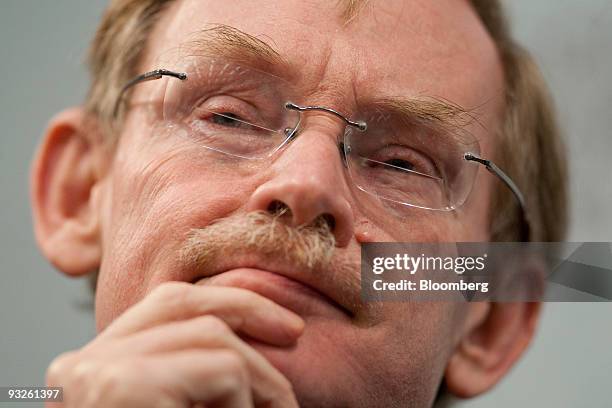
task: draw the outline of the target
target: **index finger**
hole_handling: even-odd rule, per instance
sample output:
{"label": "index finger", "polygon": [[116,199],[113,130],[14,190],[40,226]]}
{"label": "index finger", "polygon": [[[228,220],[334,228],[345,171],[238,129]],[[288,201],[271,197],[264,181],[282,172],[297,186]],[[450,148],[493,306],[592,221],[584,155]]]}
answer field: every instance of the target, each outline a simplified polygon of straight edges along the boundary
{"label": "index finger", "polygon": [[301,334],[304,326],[304,320],[296,314],[266,298],[254,292],[245,289],[229,287],[199,286],[182,282],[169,282],[161,285],[109,325],[92,343],[125,336],[162,324],[174,321],[185,320],[204,315],[213,315],[221,319],[233,330],[270,344],[282,346],[292,345]]}

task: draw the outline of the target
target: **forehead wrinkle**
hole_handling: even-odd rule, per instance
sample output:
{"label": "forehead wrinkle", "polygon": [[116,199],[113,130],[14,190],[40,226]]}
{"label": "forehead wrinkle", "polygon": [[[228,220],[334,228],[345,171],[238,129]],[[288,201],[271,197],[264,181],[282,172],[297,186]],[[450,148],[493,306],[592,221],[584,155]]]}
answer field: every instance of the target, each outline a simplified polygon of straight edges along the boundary
{"label": "forehead wrinkle", "polygon": [[189,39],[182,43],[178,48],[179,55],[183,57],[194,56],[219,57],[282,77],[291,77],[294,71],[288,62],[270,45],[263,40],[229,25],[215,24],[208,28],[203,29],[192,34]]}

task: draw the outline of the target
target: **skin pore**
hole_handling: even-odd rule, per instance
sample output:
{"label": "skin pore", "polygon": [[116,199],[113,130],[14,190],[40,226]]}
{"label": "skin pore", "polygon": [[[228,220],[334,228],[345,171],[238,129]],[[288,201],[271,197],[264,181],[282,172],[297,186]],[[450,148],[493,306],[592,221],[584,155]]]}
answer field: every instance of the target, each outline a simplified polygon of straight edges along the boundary
{"label": "skin pore", "polygon": [[[359,299],[358,287],[345,284],[359,277],[360,244],[364,242],[412,241],[419,242],[486,241],[491,179],[480,172],[468,201],[455,212],[439,212],[414,209],[401,219],[392,211],[380,211],[350,182],[337,150],[338,122],[328,116],[312,114],[298,137],[263,168],[242,164],[230,166],[194,144],[152,127],[149,112],[137,102],[153,100],[167,81],[134,87],[129,112],[116,146],[110,152],[93,130],[97,126],[78,109],[62,113],[51,124],[33,170],[37,238],[47,257],[61,270],[76,277],[98,267],[100,272],[96,297],[96,323],[100,335],[90,350],[121,332],[120,315],[139,308],[158,286],[171,281],[198,282],[188,290],[247,288],[300,316],[290,341],[270,341],[278,332],[242,327],[239,333],[251,352],[262,356],[290,382],[300,407],[430,406],[444,377],[450,391],[465,398],[488,390],[505,374],[529,342],[537,313],[536,306],[440,303],[392,303],[367,306],[346,298]],[[484,157],[492,155],[503,108],[503,72],[495,47],[467,1],[445,0],[372,1],[349,25],[344,23],[335,2],[290,0],[278,2],[183,0],[173,3],[155,27],[141,66],[142,73],[159,67],[160,62],[181,64],[171,56],[203,29],[223,25],[266,42],[284,62],[279,68],[308,104],[328,106],[350,116],[366,101],[396,97],[437,98],[474,111],[478,119],[465,127],[479,142]],[[307,263],[274,261],[244,246],[227,244],[225,260],[208,264],[206,272],[180,257],[189,233],[223,219],[239,218],[255,211],[266,212],[274,202],[282,202],[290,211],[280,220],[292,226],[311,224],[322,215],[332,218],[335,247],[330,262],[323,267],[308,267]],[[325,296],[318,295],[273,276],[278,274],[307,283]],[[221,302],[231,302],[236,292],[217,292]],[[186,306],[196,295],[190,300],[174,300],[176,307]],[[257,303],[265,310],[272,310],[272,304]]]}

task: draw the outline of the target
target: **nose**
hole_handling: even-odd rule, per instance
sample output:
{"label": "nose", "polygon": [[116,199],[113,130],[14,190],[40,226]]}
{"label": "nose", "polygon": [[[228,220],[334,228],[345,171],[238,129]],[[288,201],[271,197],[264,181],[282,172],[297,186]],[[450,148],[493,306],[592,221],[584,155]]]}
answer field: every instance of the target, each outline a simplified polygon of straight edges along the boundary
{"label": "nose", "polygon": [[347,246],[354,233],[353,213],[348,197],[350,196],[344,176],[344,171],[337,147],[328,134],[315,131],[305,131],[292,142],[278,159],[271,166],[272,176],[255,190],[251,196],[247,205],[247,211],[265,211],[273,213],[282,208],[286,211],[283,218],[294,227],[312,224],[320,217],[327,223],[334,235],[338,247]]}

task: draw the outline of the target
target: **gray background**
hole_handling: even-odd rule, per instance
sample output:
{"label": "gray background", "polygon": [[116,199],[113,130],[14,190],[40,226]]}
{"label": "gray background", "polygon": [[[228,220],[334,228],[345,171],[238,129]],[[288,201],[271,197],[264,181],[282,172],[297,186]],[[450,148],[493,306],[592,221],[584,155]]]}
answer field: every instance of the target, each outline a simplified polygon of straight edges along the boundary
{"label": "gray background", "polygon": [[[87,82],[82,60],[106,0],[58,0],[54,1],[0,0],[0,252],[0,385],[42,385],[46,366],[58,353],[81,346],[94,336],[93,317],[81,308],[88,299],[84,282],[60,277],[39,254],[32,236],[28,190],[29,164],[37,142],[49,118],[57,112],[82,100]],[[606,0],[505,0],[512,14],[517,37],[534,52],[552,88],[568,139],[571,155],[573,216],[569,241],[612,241],[612,217],[610,211],[612,200],[612,110],[612,5]],[[531,349],[506,379],[492,392],[478,399],[461,403],[461,407],[598,407],[609,406],[612,365],[611,304],[548,304],[545,308],[539,332]]]}

